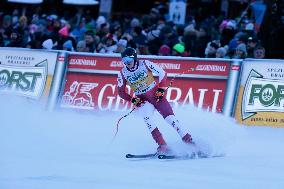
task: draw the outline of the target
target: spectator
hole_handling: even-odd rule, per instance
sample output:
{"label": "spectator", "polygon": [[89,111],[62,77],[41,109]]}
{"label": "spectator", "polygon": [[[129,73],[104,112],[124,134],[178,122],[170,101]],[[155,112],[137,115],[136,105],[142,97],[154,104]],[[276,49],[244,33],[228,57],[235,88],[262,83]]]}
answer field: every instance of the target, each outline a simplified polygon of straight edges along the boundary
{"label": "spectator", "polygon": [[10,40],[8,44],[7,43],[7,47],[23,47],[23,43],[21,34],[19,33],[17,33],[19,32],[15,30],[11,33],[10,38]]}
{"label": "spectator", "polygon": [[221,47],[217,49],[216,54],[216,58],[226,58],[227,53],[227,49],[225,47]]}
{"label": "spectator", "polygon": [[[198,31],[196,30],[195,29],[193,24],[192,24],[185,27],[184,32],[182,39],[185,45],[185,49],[189,52],[190,52],[190,55],[197,55],[197,53],[196,53],[199,49],[199,44],[196,44],[197,39],[198,41],[197,35]],[[204,51],[204,49],[201,50]]]}
{"label": "spectator", "polygon": [[172,55],[175,56],[187,56],[187,53],[186,53],[184,44],[180,43],[178,43],[174,45],[172,51]]}
{"label": "spectator", "polygon": [[258,39],[255,37],[249,37],[248,39],[247,46],[248,58],[253,58],[254,56],[254,50],[255,48],[258,44]]}
{"label": "spectator", "polygon": [[166,45],[162,45],[159,50],[159,55],[162,56],[170,56],[171,55],[171,51],[170,47]]}
{"label": "spectator", "polygon": [[248,39],[248,37],[246,33],[244,32],[238,32],[235,36],[235,38],[237,42],[237,44],[241,44],[242,43],[246,44]]}
{"label": "spectator", "polygon": [[262,59],[265,58],[265,48],[259,45],[260,46],[257,46],[254,50],[254,58],[258,59]]}
{"label": "spectator", "polygon": [[[64,26],[60,29],[59,29],[58,33],[55,37],[55,40],[53,41],[57,41],[57,45],[56,45],[55,49],[58,49],[61,50],[65,48],[63,46],[66,41],[70,40],[72,42],[72,46],[73,48],[76,44],[75,40],[74,38],[70,36],[69,30],[70,26],[67,22],[65,23],[64,23],[65,22],[61,20],[61,22],[62,22]],[[67,47],[70,48],[70,46]],[[66,49],[66,46],[65,47]]]}
{"label": "spectator", "polygon": [[240,59],[245,59],[247,57],[247,53],[246,46],[244,43],[242,43],[238,45],[235,51],[235,53],[233,57],[233,58]]}
{"label": "spectator", "polygon": [[175,32],[170,25],[166,25],[161,29],[160,38],[164,41],[164,45],[165,44],[172,48],[174,45],[180,42],[178,39],[178,37]]}
{"label": "spectator", "polygon": [[[137,16],[124,15],[114,16],[111,21],[100,15],[96,20],[92,18],[91,13],[82,11],[74,17],[69,18],[64,14],[53,12],[49,12],[49,16],[43,14],[39,11],[34,12],[30,12],[25,16],[20,16],[19,10],[15,9],[10,14],[5,11],[0,16],[0,45],[12,47],[42,48],[43,43],[45,42],[44,48],[61,50],[63,49],[70,50],[76,46],[76,51],[81,52],[100,52],[104,53],[121,52],[128,46],[135,48],[138,54],[165,55],[191,56],[194,57],[240,57],[235,53],[237,46],[242,53],[245,53],[244,49],[241,44],[246,44],[247,57],[255,57],[254,51],[261,42],[256,36],[256,29],[255,24],[248,18],[243,18],[238,25],[235,18],[225,19],[222,17],[216,17],[210,16],[207,18],[195,14],[187,19],[186,25],[175,25],[174,23],[166,21],[167,10],[159,7],[155,7],[146,15]],[[258,37],[264,37],[260,32]],[[211,43],[214,41],[221,41],[217,43]],[[48,39],[53,41],[46,43]],[[222,48],[227,45],[228,49]],[[106,37],[110,35],[111,33],[112,37]]]}
{"label": "spectator", "polygon": [[102,24],[106,24],[107,22],[106,18],[103,16],[99,16],[96,21],[96,29],[100,29]]}
{"label": "spectator", "polygon": [[70,51],[74,51],[73,44],[72,46],[72,41],[71,40],[67,40],[63,45],[63,50]]}
{"label": "spectator", "polygon": [[147,41],[151,41],[156,39],[159,38],[160,34],[160,30],[152,30],[148,32],[147,35]]}
{"label": "spectator", "polygon": [[19,10],[18,9],[14,9],[12,15],[12,25],[16,25],[19,20]]}
{"label": "spectator", "polygon": [[89,50],[87,46],[86,47],[86,42],[83,40],[82,40],[78,42],[76,47],[76,51],[79,52],[89,52]]}
{"label": "spectator", "polygon": [[137,53],[141,55],[149,55],[150,54],[148,48],[149,47],[145,44],[141,45],[142,44],[138,44],[137,47]]}
{"label": "spectator", "polygon": [[67,26],[67,25],[63,27],[58,31],[59,35],[63,36],[64,37],[68,37],[69,35],[69,31],[70,25]]}
{"label": "spectator", "polygon": [[54,45],[52,39],[49,39],[45,40],[42,44],[43,49],[51,50],[52,49]]}
{"label": "spectator", "polygon": [[76,40],[82,40],[85,32],[86,32],[86,19],[84,18],[82,18],[79,23],[77,27],[76,25],[74,29],[73,27],[73,30],[70,32],[72,36],[74,36]]}
{"label": "spectator", "polygon": [[160,30],[152,30],[147,33],[147,41],[149,53],[154,55],[158,55],[159,50],[160,46],[164,43],[163,42],[160,38]]}
{"label": "spectator", "polygon": [[120,39],[117,44],[117,50],[116,48],[115,53],[122,53],[125,49],[127,46],[127,40],[125,39]]}
{"label": "spectator", "polygon": [[136,45],[133,39],[133,36],[128,32],[124,32],[123,36],[122,34],[122,39],[126,39],[127,41],[127,47],[131,47],[135,49],[136,49]]}
{"label": "spectator", "polygon": [[3,18],[3,20],[2,27],[1,27],[3,31],[2,34],[3,32],[3,40],[5,47],[9,41],[10,36],[11,36],[12,31],[13,33],[12,20],[11,16],[7,15],[6,14]]}
{"label": "spectator", "polygon": [[4,45],[4,41],[2,33],[0,33],[0,47],[3,47]]}
{"label": "spectator", "polygon": [[67,29],[60,30],[63,28],[65,28],[61,26],[61,22],[57,19],[53,19],[53,25],[48,29],[47,27],[45,33],[49,35],[52,38],[57,40],[55,41],[59,40],[60,36],[58,35],[65,36],[69,36],[69,31],[67,31]]}
{"label": "spectator", "polygon": [[211,37],[210,37],[208,28],[205,26],[201,27],[200,27],[196,34],[197,36],[196,41],[193,47],[192,49],[191,47],[191,54],[189,55],[196,57],[204,57],[204,49],[206,49],[208,41],[210,41]]}
{"label": "spectator", "polygon": [[132,28],[140,27],[140,25],[141,25],[139,20],[137,18],[133,18],[130,22],[131,29]]}
{"label": "spectator", "polygon": [[18,22],[14,28],[22,39],[21,39],[23,44],[26,44],[28,40],[29,34],[28,23],[27,25],[28,20],[26,16],[21,16]]}
{"label": "spectator", "polygon": [[86,44],[87,48],[88,46],[89,52],[95,52],[96,46],[96,44],[95,39],[96,41],[93,31],[89,31],[91,30],[87,31],[86,31],[84,35],[84,40]]}
{"label": "spectator", "polygon": [[109,33],[110,34],[108,34],[102,39],[102,43],[99,44],[97,48],[97,51],[100,53],[114,53],[116,51],[117,47],[116,42],[113,35]]}
{"label": "spectator", "polygon": [[142,27],[138,26],[137,26],[135,27],[134,28],[133,35],[133,39],[136,45],[139,46],[139,45],[144,46],[146,45],[146,38],[147,40],[146,36],[142,33]]}
{"label": "spectator", "polygon": [[214,41],[208,43],[206,48],[205,51],[205,57],[208,58],[215,58],[216,56],[217,49],[221,46],[220,45],[219,41],[214,40]]}
{"label": "spectator", "polygon": [[121,39],[123,34],[123,31],[121,26],[119,22],[115,21],[114,22],[113,24],[110,28],[110,33],[112,33],[116,39]]}
{"label": "spectator", "polygon": [[236,27],[233,21],[224,20],[220,25],[219,28],[221,35],[221,37],[220,42],[222,46],[229,44],[230,40],[233,39],[233,38],[236,33]]}
{"label": "spectator", "polygon": [[29,26],[29,34],[32,35],[38,30],[38,26],[36,24],[32,24],[30,25]]}
{"label": "spectator", "polygon": [[55,30],[53,30],[54,18],[52,16],[48,16],[46,19],[46,28],[49,33],[51,33]]}
{"label": "spectator", "polygon": [[160,10],[156,8],[152,8],[149,15],[151,24],[153,25],[153,24],[157,23],[158,20],[161,15],[159,11]]}
{"label": "spectator", "polygon": [[35,41],[30,41],[26,43],[24,47],[27,48],[31,49],[35,49],[36,47]]}
{"label": "spectator", "polygon": [[96,23],[96,36],[97,34],[100,38],[101,39],[110,32],[110,24],[109,24],[104,16],[99,16]]}
{"label": "spectator", "polygon": [[254,24],[252,23],[248,23],[245,27],[245,32],[250,36],[255,36],[256,34],[254,30]]}
{"label": "spectator", "polygon": [[134,41],[137,48],[137,53],[140,54],[149,54],[148,49],[146,42],[147,39],[145,33],[144,35],[142,27],[138,26],[136,26],[135,28],[134,26],[133,33],[133,41]]}

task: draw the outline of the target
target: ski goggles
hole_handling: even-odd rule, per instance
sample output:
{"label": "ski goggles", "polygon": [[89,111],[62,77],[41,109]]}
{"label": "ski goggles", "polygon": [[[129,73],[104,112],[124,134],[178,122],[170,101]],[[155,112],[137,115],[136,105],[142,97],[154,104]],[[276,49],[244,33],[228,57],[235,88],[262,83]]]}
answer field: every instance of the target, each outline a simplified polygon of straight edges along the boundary
{"label": "ski goggles", "polygon": [[128,65],[129,64],[133,62],[134,60],[134,58],[132,57],[123,57],[122,59],[123,63]]}

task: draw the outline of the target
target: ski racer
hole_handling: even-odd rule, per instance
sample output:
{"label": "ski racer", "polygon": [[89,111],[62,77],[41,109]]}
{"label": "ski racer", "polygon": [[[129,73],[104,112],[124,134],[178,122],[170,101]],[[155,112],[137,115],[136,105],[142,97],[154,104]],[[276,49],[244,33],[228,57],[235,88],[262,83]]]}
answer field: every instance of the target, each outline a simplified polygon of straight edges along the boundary
{"label": "ski racer", "polygon": [[[181,138],[183,142],[190,144],[194,144],[191,136],[179,122],[174,114],[173,110],[166,98],[164,98],[165,91],[167,90],[166,80],[167,78],[167,73],[161,68],[157,65],[150,61],[146,60],[138,60],[136,50],[133,48],[128,47],[121,53],[122,61],[125,65],[119,73],[117,81],[118,81],[118,92],[120,97],[127,101],[131,101],[137,109],[140,109],[144,119],[144,121],[150,131],[153,138],[158,145],[157,154],[167,154],[171,151],[159,130],[155,125],[155,123],[152,117],[155,109],[162,115],[166,122],[174,128],[177,132]],[[134,92],[135,96],[131,97],[126,91],[126,85],[127,83]],[[159,78],[157,83],[154,78],[153,73],[159,76]]]}

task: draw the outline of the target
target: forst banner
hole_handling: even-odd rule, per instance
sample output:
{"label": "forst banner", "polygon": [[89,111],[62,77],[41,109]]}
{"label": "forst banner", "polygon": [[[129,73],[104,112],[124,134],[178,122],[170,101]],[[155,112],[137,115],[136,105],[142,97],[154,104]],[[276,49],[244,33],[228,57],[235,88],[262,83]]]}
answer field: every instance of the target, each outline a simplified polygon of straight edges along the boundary
{"label": "forst banner", "polygon": [[235,114],[236,119],[241,123],[247,125],[267,126],[284,127],[284,61],[278,60],[247,60],[243,62],[243,69],[241,79],[240,87],[237,100],[237,104]]}
{"label": "forst banner", "polygon": [[[119,55],[105,56],[100,54],[94,55],[69,54],[68,61],[69,61],[65,87],[61,100],[61,107],[66,108],[87,109],[91,110],[96,109],[104,111],[108,110],[117,111],[123,111],[131,109],[133,104],[126,102],[118,96],[117,85],[117,75],[123,66]],[[173,106],[181,106],[192,105],[214,112],[222,112],[222,105],[223,107],[225,93],[231,62],[225,60],[221,61],[172,57],[140,56],[140,60],[147,59],[157,64],[165,70],[168,74],[168,83],[175,77],[172,86],[168,88],[165,96]],[[128,86],[129,94],[133,95]]]}
{"label": "forst banner", "polygon": [[27,49],[7,48],[0,48],[0,94],[14,95],[26,97],[30,99],[38,100],[42,100],[46,102],[48,96],[51,83],[56,64],[57,52],[47,52]]}

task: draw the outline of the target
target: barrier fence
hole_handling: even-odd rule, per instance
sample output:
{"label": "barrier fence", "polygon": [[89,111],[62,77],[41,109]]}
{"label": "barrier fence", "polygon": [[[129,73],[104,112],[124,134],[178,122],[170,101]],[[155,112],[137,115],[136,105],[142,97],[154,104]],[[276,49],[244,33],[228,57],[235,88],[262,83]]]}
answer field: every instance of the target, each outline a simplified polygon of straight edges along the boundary
{"label": "barrier fence", "polygon": [[[213,112],[219,112],[229,116],[234,116],[238,122],[247,125],[264,125],[284,127],[284,79],[284,60],[263,60],[247,59],[243,60],[233,59],[215,59],[180,57],[138,56],[138,58],[152,61],[164,69],[168,74],[168,81],[175,77],[174,83],[167,91],[165,96],[173,106],[195,106]],[[98,110],[103,111],[129,111],[132,107],[131,103],[125,101],[118,96],[116,76],[123,66],[119,54],[74,53],[62,51],[53,51],[7,48],[0,48],[0,93],[11,93],[46,102],[48,109],[72,109],[88,111]],[[128,92],[133,95],[128,86]]]}
{"label": "barrier fence", "polygon": [[[65,108],[88,109],[98,109],[103,111],[107,110],[122,111],[127,110],[132,108],[130,103],[123,100],[118,96],[118,92],[116,87],[117,83],[116,79],[118,73],[123,66],[119,55],[97,55],[70,53],[68,56],[68,66],[65,86],[63,95],[61,100],[60,107]],[[169,57],[141,56],[138,59],[146,59],[155,62],[164,69],[168,74],[168,80],[176,76],[174,83],[167,91],[166,97],[174,106],[183,105],[195,105],[200,108],[203,108],[213,112],[222,112],[222,107],[224,104],[224,98],[226,94],[226,88],[230,74],[230,69],[232,61],[222,60],[197,59]],[[133,95],[129,89],[130,94]]]}

